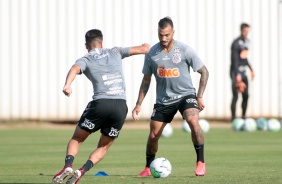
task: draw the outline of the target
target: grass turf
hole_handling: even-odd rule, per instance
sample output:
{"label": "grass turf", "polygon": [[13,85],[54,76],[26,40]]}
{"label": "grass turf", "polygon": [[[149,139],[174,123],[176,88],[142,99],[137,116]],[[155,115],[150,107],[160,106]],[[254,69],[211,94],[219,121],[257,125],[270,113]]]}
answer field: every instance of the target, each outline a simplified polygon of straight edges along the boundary
{"label": "grass turf", "polygon": [[[164,157],[170,160],[172,167],[172,174],[167,178],[139,178],[135,176],[144,168],[145,160],[145,146],[148,134],[148,130],[122,130],[120,136],[112,146],[104,159],[96,165],[80,180],[80,184],[100,183],[107,184],[146,184],[197,183],[265,183],[282,183],[280,172],[281,172],[281,155],[282,151],[281,140],[282,132],[262,132],[258,131],[250,133],[246,132],[234,132],[230,129],[226,128],[212,128],[205,136],[205,159],[207,167],[207,174],[203,177],[198,177],[194,176],[195,163],[195,152],[189,134],[183,132],[179,129],[174,129],[173,137],[160,139],[157,157]],[[33,129],[17,128],[13,129],[0,130],[0,184],[10,184],[23,183],[27,184],[36,183],[50,183],[53,176],[63,167],[66,147],[66,145],[74,130]],[[89,154],[95,149],[99,138],[99,133],[95,133],[89,137],[81,147],[73,165],[75,169],[81,167],[88,158]],[[99,171],[106,171],[110,176],[106,177],[97,177],[93,175]]]}

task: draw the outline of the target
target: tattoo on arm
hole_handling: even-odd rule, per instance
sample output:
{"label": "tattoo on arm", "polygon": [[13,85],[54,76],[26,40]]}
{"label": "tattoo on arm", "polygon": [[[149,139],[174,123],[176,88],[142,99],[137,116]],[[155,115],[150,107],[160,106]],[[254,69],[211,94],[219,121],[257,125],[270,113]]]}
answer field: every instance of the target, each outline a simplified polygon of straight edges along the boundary
{"label": "tattoo on arm", "polygon": [[209,73],[206,67],[205,66],[201,67],[198,71],[198,73],[200,73],[201,74],[199,87],[197,97],[202,97],[206,87],[209,75]]}
{"label": "tattoo on arm", "polygon": [[136,105],[141,105],[149,89],[151,80],[151,76],[148,77],[144,76],[140,87],[138,99],[136,103]]}

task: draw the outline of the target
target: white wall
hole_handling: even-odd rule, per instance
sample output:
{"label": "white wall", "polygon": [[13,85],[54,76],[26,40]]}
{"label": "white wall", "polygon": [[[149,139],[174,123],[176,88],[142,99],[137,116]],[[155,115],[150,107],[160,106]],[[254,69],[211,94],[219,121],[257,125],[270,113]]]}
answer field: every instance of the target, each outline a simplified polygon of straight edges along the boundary
{"label": "white wall", "polygon": [[[84,35],[87,30],[94,28],[102,29],[104,36],[104,47],[138,45],[144,42],[152,44],[157,43],[157,24],[160,18],[168,15],[173,19],[175,26],[175,38],[192,46],[205,63],[210,72],[210,77],[204,98],[206,105],[205,111],[201,112],[201,117],[212,118],[230,118],[231,85],[229,76],[230,56],[230,45],[233,39],[239,35],[239,26],[242,21],[251,24],[251,31],[249,36],[251,40],[251,55],[249,61],[253,66],[257,76],[254,81],[250,83],[250,99],[247,115],[254,117],[266,116],[275,117],[281,116],[281,68],[281,44],[281,14],[278,0],[153,0],[48,0],[0,0],[0,120],[21,119],[62,120],[77,120],[80,116],[92,95],[92,84],[83,76],[78,76],[73,84],[73,95],[68,98],[63,95],[62,90],[67,72],[77,58],[81,57],[87,52],[84,46]],[[131,118],[131,111],[136,101],[142,76],[143,56],[134,56],[124,60],[124,71],[126,80],[129,111],[127,118]],[[143,110],[141,114],[142,118],[149,119],[155,98],[155,85],[153,81],[149,92],[142,106]],[[193,77],[195,86],[198,86],[199,75],[194,72]],[[240,106],[238,102],[238,116],[240,113]]]}

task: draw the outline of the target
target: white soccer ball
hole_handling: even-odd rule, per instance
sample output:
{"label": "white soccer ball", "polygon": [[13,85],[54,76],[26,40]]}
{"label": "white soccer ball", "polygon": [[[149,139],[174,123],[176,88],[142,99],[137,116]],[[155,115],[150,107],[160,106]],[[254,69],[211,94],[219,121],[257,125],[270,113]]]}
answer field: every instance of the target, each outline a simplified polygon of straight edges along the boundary
{"label": "white soccer ball", "polygon": [[255,120],[251,118],[247,118],[246,120],[245,118],[244,126],[244,130],[248,131],[249,132],[253,132],[257,130],[257,125]]}
{"label": "white soccer ball", "polygon": [[162,136],[164,137],[168,137],[172,136],[173,132],[173,129],[171,125],[169,124],[171,123],[167,123],[162,132]]}
{"label": "white soccer ball", "polygon": [[200,119],[199,122],[199,124],[203,132],[203,133],[207,133],[209,131],[210,127],[210,126],[208,121],[204,119]]}
{"label": "white soccer ball", "polygon": [[183,120],[182,125],[182,130],[185,132],[191,133],[191,130],[187,122],[185,121],[187,120]]}
{"label": "white soccer ball", "polygon": [[235,131],[239,131],[244,130],[244,119],[240,118],[237,118],[233,120],[232,123],[232,129]]}
{"label": "white soccer ball", "polygon": [[281,129],[281,125],[279,121],[277,119],[273,118],[272,118],[268,120],[267,125],[268,130],[273,132],[277,132]]}
{"label": "white soccer ball", "polygon": [[257,125],[257,129],[263,131],[267,131],[268,127],[267,129],[267,122],[268,122],[266,118],[260,118],[256,120]]}
{"label": "white soccer ball", "polygon": [[154,178],[163,178],[167,177],[171,174],[172,168],[170,161],[165,158],[162,157],[154,159],[150,165],[150,169],[151,173]]}

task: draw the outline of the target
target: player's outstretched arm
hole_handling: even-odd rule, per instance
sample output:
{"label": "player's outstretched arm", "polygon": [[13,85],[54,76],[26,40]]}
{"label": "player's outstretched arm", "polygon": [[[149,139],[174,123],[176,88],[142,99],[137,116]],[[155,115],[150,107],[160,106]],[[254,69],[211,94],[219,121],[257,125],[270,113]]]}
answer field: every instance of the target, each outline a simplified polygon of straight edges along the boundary
{"label": "player's outstretched arm", "polygon": [[72,92],[71,85],[72,81],[75,79],[76,75],[80,73],[80,67],[78,65],[74,64],[69,71],[66,78],[65,84],[63,89],[63,93],[67,96],[70,96]]}
{"label": "player's outstretched arm", "polygon": [[134,120],[138,120],[138,117],[137,116],[141,110],[141,105],[149,89],[151,80],[151,76],[149,75],[144,75],[139,91],[138,99],[136,103],[136,105],[133,110],[132,112],[132,116]]}
{"label": "player's outstretched arm", "polygon": [[148,53],[150,49],[150,45],[146,43],[143,44],[139,46],[134,46],[130,48],[130,55],[145,54],[147,54]]}
{"label": "player's outstretched arm", "polygon": [[199,108],[200,111],[204,110],[205,105],[204,104],[203,100],[203,96],[207,83],[209,75],[209,73],[206,67],[204,66],[200,68],[197,72],[201,74],[200,80],[199,87],[197,95],[197,99]]}

